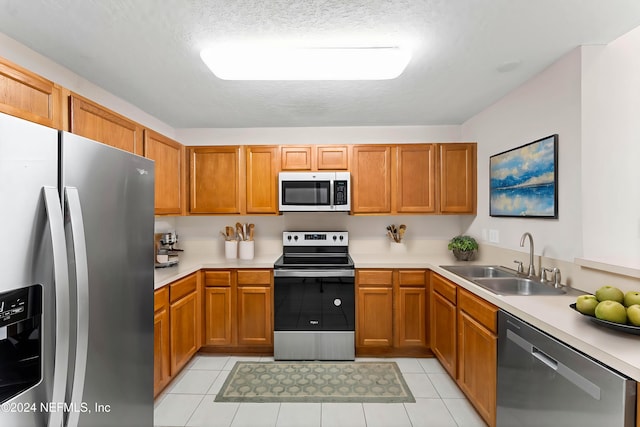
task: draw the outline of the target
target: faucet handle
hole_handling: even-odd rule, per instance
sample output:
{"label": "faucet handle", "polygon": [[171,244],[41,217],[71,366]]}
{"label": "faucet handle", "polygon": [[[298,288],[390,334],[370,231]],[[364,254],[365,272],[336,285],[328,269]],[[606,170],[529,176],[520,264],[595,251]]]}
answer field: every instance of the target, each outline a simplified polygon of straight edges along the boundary
{"label": "faucet handle", "polygon": [[549,268],[543,267],[541,269],[540,282],[544,283],[550,280],[547,279],[547,273],[553,273],[555,274],[553,270]]}
{"label": "faucet handle", "polygon": [[518,264],[517,271],[519,273],[524,273],[524,271],[523,262],[518,260],[517,260],[512,261],[517,264]]}

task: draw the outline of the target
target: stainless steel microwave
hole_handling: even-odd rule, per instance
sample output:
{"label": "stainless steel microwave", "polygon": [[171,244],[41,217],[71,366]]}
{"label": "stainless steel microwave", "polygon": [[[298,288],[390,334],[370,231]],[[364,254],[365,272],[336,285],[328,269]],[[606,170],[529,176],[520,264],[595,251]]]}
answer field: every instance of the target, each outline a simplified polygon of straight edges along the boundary
{"label": "stainless steel microwave", "polygon": [[280,172],[279,177],[279,211],[284,212],[341,211],[350,211],[350,172]]}

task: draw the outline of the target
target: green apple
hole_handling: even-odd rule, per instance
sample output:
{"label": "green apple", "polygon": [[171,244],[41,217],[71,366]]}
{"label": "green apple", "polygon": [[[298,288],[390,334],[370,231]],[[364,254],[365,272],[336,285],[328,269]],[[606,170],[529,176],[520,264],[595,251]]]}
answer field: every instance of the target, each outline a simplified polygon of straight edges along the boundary
{"label": "green apple", "polygon": [[595,315],[598,319],[605,320],[617,323],[624,324],[627,322],[627,315],[626,308],[619,302],[614,301],[610,300],[606,300],[599,303],[595,310]]}
{"label": "green apple", "polygon": [[595,312],[596,307],[599,303],[597,299],[594,295],[580,295],[576,301],[576,309],[581,313],[593,316]]}
{"label": "green apple", "polygon": [[624,297],[624,306],[629,307],[636,304],[640,304],[640,292],[636,291],[627,291]]}
{"label": "green apple", "polygon": [[601,302],[609,300],[618,302],[622,304],[624,300],[624,293],[619,289],[615,287],[609,285],[605,285],[598,289],[595,294],[596,298]]}
{"label": "green apple", "polygon": [[627,308],[627,315],[629,323],[635,326],[640,326],[640,304],[633,304]]}

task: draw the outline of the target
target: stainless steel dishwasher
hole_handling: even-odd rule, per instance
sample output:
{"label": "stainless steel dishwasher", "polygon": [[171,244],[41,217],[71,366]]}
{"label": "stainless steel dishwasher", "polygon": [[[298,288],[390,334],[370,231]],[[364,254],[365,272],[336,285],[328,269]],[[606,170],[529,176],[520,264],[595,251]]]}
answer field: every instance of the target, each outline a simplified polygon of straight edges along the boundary
{"label": "stainless steel dishwasher", "polygon": [[510,427],[523,426],[540,427],[544,426],[617,427],[634,427],[635,423],[636,382],[624,376],[506,312],[499,310],[498,321],[499,336],[498,342],[497,425]]}

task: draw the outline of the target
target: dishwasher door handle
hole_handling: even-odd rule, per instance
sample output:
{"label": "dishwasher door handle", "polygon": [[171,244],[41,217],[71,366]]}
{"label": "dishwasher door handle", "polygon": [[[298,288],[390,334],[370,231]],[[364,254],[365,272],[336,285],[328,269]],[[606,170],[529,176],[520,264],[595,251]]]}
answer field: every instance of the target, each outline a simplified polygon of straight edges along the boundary
{"label": "dishwasher door handle", "polygon": [[536,358],[546,365],[552,369],[557,371],[558,369],[558,364],[557,360],[554,359],[548,355],[537,348],[532,346],[532,348],[531,352],[532,356]]}

